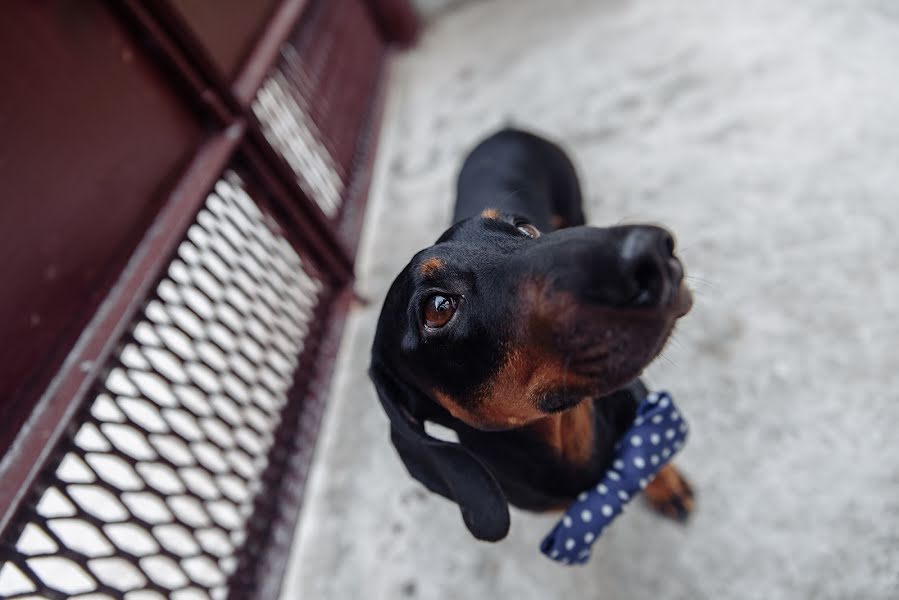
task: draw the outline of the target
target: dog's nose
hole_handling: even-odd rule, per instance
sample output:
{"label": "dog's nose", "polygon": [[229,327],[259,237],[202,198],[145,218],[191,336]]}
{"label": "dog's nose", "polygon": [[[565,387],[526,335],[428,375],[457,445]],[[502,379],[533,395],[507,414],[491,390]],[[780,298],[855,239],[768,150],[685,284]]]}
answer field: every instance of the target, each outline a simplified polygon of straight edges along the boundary
{"label": "dog's nose", "polygon": [[619,265],[623,286],[628,294],[625,305],[633,307],[654,307],[667,302],[676,290],[683,277],[683,271],[680,263],[674,255],[674,239],[668,231],[659,227],[651,226],[634,226],[627,234],[620,246]]}

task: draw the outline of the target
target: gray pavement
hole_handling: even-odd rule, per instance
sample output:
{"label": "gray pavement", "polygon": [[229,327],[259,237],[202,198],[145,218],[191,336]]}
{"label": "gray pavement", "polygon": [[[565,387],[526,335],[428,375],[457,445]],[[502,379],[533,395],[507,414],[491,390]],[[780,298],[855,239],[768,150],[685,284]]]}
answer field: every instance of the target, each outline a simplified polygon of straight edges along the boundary
{"label": "gray pavement", "polygon": [[[746,1],[507,0],[469,3],[441,14],[415,49],[394,61],[380,153],[358,268],[358,292],[373,301],[350,316],[283,598],[326,599],[777,599],[899,599],[899,173],[899,4],[890,0]],[[415,251],[431,243],[449,222],[455,173],[465,152],[477,139],[508,122],[553,136],[569,150],[581,171],[591,223],[661,222],[676,231],[698,301],[664,354],[646,374],[653,385],[670,389],[692,424],[692,437],[679,461],[699,492],[697,513],[686,527],[663,521],[638,502],[606,532],[587,567],[564,568],[543,558],[536,547],[555,519],[514,511],[511,535],[496,545],[477,542],[465,530],[455,506],[426,492],[406,475],[387,438],[387,423],[365,374],[376,315],[390,281]]]}

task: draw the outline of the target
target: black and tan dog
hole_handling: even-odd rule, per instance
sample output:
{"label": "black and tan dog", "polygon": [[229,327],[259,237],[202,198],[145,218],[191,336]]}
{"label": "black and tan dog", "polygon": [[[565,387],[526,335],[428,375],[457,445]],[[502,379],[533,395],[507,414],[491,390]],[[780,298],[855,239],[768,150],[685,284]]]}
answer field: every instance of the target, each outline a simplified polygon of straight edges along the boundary
{"label": "black and tan dog", "polygon": [[[661,350],[677,321],[692,306],[671,234],[655,226],[585,227],[577,172],[563,151],[552,143],[528,133],[507,128],[482,141],[467,157],[458,179],[455,223],[431,246],[415,255],[392,284],[383,306],[372,351],[371,376],[390,420],[392,441],[411,475],[431,490],[458,503],[468,529],[479,539],[498,540],[506,535],[509,525],[508,502],[528,510],[542,511],[566,507],[578,493],[594,484],[610,466],[615,442],[634,420],[636,402],[645,390],[636,378]],[[651,504],[672,517],[684,518],[692,507],[692,491],[674,468],[668,465],[644,491]],[[424,432],[427,420],[455,430],[460,443],[437,439]]]}

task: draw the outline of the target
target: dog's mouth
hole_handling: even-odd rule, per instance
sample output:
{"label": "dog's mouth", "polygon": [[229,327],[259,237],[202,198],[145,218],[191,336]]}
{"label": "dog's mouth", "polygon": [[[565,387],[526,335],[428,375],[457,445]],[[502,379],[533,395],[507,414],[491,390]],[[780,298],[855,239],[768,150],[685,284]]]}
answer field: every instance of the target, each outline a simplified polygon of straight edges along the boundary
{"label": "dog's mouth", "polygon": [[[600,397],[615,391],[640,375],[662,352],[670,339],[678,320],[690,312],[693,304],[692,292],[682,282],[663,308],[650,314],[623,313],[619,321],[607,312],[602,315],[609,325],[590,332],[583,331],[589,319],[578,320],[577,327],[566,335],[567,341],[560,351],[565,358],[564,364],[572,379],[580,383],[575,386],[567,386],[555,391],[545,393],[538,403],[540,410],[547,413],[555,413],[570,409],[586,398]],[[584,380],[592,382],[584,386]]]}

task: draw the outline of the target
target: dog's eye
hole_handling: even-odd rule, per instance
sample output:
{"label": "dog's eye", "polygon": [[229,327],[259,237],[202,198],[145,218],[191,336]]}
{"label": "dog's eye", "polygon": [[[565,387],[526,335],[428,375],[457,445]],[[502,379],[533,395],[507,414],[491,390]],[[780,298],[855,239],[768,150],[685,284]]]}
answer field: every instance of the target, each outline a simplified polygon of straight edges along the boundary
{"label": "dog's eye", "polygon": [[532,238],[538,238],[540,235],[540,231],[536,227],[529,223],[519,223],[515,225],[519,231]]}
{"label": "dog's eye", "polygon": [[458,305],[457,299],[451,296],[446,296],[439,294],[431,295],[425,302],[424,307],[424,322],[426,327],[432,329],[437,329],[442,327],[448,323],[455,313]]}

